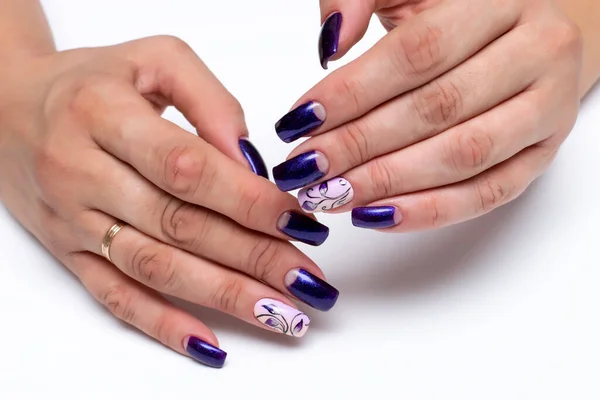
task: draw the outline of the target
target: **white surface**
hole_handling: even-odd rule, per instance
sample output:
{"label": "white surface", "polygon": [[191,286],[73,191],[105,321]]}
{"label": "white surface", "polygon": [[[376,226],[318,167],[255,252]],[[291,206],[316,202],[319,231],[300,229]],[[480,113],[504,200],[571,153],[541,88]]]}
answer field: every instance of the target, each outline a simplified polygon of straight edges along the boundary
{"label": "white surface", "polygon": [[[342,293],[338,305],[328,314],[311,313],[313,323],[307,336],[299,341],[273,335],[211,311],[201,310],[197,314],[214,329],[229,357],[224,370],[208,369],[176,354],[112,319],[0,206],[0,307],[0,399],[55,398],[59,399],[212,398],[342,399],[346,398],[447,399],[600,399],[600,311],[600,267],[597,257],[600,216],[600,156],[600,90],[586,100],[576,128],[550,171],[517,201],[484,218],[441,231],[407,235],[385,235],[351,228],[347,214],[322,218],[332,229],[331,239],[320,249],[306,248]],[[244,105],[253,139],[272,166],[284,159],[291,147],[277,140],[272,125],[298,97],[325,74],[318,65],[316,44],[319,26],[318,1],[204,1],[46,0],[46,5],[60,48],[103,45],[159,33],[178,35],[191,44]],[[383,33],[375,26],[353,56],[361,53]]]}

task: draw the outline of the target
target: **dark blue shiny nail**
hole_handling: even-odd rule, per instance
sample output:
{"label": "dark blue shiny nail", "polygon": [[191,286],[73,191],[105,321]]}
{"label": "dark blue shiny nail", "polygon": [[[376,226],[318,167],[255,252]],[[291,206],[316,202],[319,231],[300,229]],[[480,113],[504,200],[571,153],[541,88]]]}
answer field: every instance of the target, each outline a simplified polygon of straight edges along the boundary
{"label": "dark blue shiny nail", "polygon": [[277,134],[282,141],[289,143],[301,138],[317,128],[323,124],[326,118],[326,111],[323,105],[317,102],[312,101],[298,107],[287,114],[276,123],[275,128]]}
{"label": "dark blue shiny nail", "polygon": [[329,228],[305,215],[292,211],[290,211],[283,214],[279,219],[277,225],[278,229],[283,233],[301,242],[314,246],[318,246],[324,243],[329,234]]}
{"label": "dark blue shiny nail", "polygon": [[329,16],[323,24],[322,27],[319,40],[319,51],[320,61],[323,68],[328,69],[328,60],[337,53],[342,22],[343,18],[341,12],[335,12]]}
{"label": "dark blue shiny nail", "polygon": [[222,368],[225,362],[227,355],[227,353],[220,349],[194,336],[189,336],[186,348],[186,352],[194,359],[206,365],[217,368]]}
{"label": "dark blue shiny nail", "polygon": [[262,157],[254,145],[246,138],[239,138],[239,146],[243,155],[247,160],[251,168],[254,173],[267,179],[269,179],[269,175],[266,166]]}
{"label": "dark blue shiny nail", "polygon": [[352,222],[354,226],[362,228],[373,229],[380,229],[389,228],[398,225],[402,219],[400,212],[396,207],[388,206],[381,207],[360,207],[352,210]]}
{"label": "dark blue shiny nail", "polygon": [[317,181],[326,175],[329,169],[329,163],[326,157],[321,152],[311,151],[295,157],[277,166],[273,170],[273,175],[276,184],[281,191],[289,191],[301,188]]}
{"label": "dark blue shiny nail", "polygon": [[285,284],[289,291],[300,300],[312,307],[321,311],[328,311],[334,306],[339,296],[339,291],[325,281],[303,269],[293,269],[288,272],[285,277]]}

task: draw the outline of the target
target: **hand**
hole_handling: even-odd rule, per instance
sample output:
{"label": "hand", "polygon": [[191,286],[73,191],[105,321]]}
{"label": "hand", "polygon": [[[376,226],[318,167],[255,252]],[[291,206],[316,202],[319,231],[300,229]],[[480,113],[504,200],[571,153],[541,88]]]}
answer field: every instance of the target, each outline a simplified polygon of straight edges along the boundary
{"label": "hand", "polygon": [[[240,106],[185,43],[172,37],[156,37],[105,48],[77,50],[1,63],[0,124],[0,197],[10,211],[58,259],[77,276],[97,300],[122,319],[175,350],[213,366],[222,366],[226,356],[213,333],[194,317],[166,301],[159,292],[222,311],[254,325],[293,336],[302,337],[309,325],[309,318],[295,308],[286,296],[293,296],[318,309],[329,310],[337,299],[338,291],[323,281],[322,270],[286,240],[291,237],[317,246],[327,238],[328,228],[303,215],[294,198],[281,192],[267,180],[250,172],[247,157],[256,172],[264,171],[260,157],[247,140],[237,141],[248,134]],[[176,106],[197,129],[200,138],[159,117],[168,104]],[[101,242],[117,219],[127,224],[113,239],[109,255],[114,265],[101,257]]]}
{"label": "hand", "polygon": [[[294,149],[288,161],[273,169],[277,185],[286,191],[318,183],[299,192],[300,203],[307,211],[346,210],[353,206],[352,219],[356,226],[398,232],[441,227],[479,216],[516,198],[546,169],[574,125],[578,111],[582,44],[578,29],[550,1],[494,0],[413,1],[383,0],[321,0],[324,23],[321,40],[321,55],[324,68],[330,58],[339,58],[363,36],[372,13],[376,13],[390,32],[363,56],[332,73],[301,98],[292,111],[276,124],[280,139],[289,142],[307,135],[315,136]],[[289,179],[301,165],[303,172]]]}

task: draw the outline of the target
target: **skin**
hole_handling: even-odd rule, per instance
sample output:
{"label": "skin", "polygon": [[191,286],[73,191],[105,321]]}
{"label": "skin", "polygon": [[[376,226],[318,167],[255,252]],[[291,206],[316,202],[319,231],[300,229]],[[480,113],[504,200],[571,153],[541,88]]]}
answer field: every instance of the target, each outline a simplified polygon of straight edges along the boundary
{"label": "skin", "polygon": [[337,59],[341,58],[363,35],[373,14],[377,15],[389,33],[361,57],[333,72],[298,100],[296,106],[312,100],[322,103],[327,111],[327,119],[314,136],[297,147],[288,158],[313,150],[324,153],[329,161],[329,172],[321,181],[341,176],[351,182],[355,192],[354,200],[334,212],[346,212],[357,206],[395,206],[397,225],[385,232],[403,232],[442,227],[482,215],[516,198],[546,170],[575,123],[580,101],[600,75],[600,27],[600,5],[594,0],[565,1],[531,0],[422,0],[321,0],[322,21],[337,10],[344,16]]}
{"label": "skin", "polygon": [[[237,146],[237,139],[247,133],[240,106],[189,48],[175,37],[156,37],[105,48],[56,52],[39,3],[33,0],[0,0],[0,188],[0,198],[13,215],[83,282],[90,292],[117,316],[182,354],[186,338],[192,334],[218,347],[216,336],[197,319],[167,302],[158,293],[166,293],[227,312],[257,326],[250,309],[259,298],[270,297],[289,304],[283,284],[285,272],[300,265],[322,278],[322,272],[275,229],[277,219],[285,210],[298,209],[295,200],[250,172]],[[388,30],[399,26],[359,60],[335,72],[303,97],[317,98],[326,105],[329,117],[319,134],[294,152],[321,147],[332,160],[331,174],[349,172],[361,204],[398,194],[380,204],[393,204],[403,211],[405,219],[395,231],[441,226],[481,214],[515,197],[544,170],[573,125],[580,98],[598,77],[600,55],[597,47],[599,7],[591,0],[563,1],[556,6],[548,1],[504,1],[499,13],[499,1],[479,1],[476,10],[470,2],[322,0],[322,19],[337,9],[344,12],[340,57],[361,37],[372,13],[377,13]],[[176,105],[199,131],[200,139],[159,118],[168,104]],[[117,217],[131,224],[116,236],[111,252],[115,266],[101,257],[99,243]],[[423,16],[434,18],[443,28],[456,28],[456,36],[430,34]],[[489,50],[476,54],[463,43],[478,38],[483,28]],[[433,60],[435,46],[461,67],[444,76],[450,65]],[[329,152],[328,140],[348,145],[345,152]],[[404,103],[420,111],[397,120]],[[460,110],[440,101],[458,98],[463,105]],[[422,165],[428,159],[422,170],[407,174],[407,165]],[[391,185],[399,171],[403,171],[400,189]],[[495,41],[501,28],[510,31],[501,41]],[[475,139],[475,132],[495,136],[491,139]],[[400,72],[399,77],[389,86],[390,72]],[[235,254],[218,250],[233,247],[241,250]],[[439,88],[455,88],[449,96]],[[395,156],[382,162],[381,154]],[[390,131],[404,125],[404,132]],[[378,76],[387,80],[383,89]],[[398,42],[406,51],[398,53]]]}
{"label": "skin", "polygon": [[[0,199],[13,215],[59,260],[77,276],[94,297],[118,317],[184,355],[186,340],[191,334],[215,346],[220,345],[212,331],[199,320],[163,299],[159,292],[225,312],[251,324],[268,329],[253,317],[255,302],[269,297],[295,307],[285,286],[284,275],[299,266],[322,278],[323,272],[276,229],[279,217],[290,210],[301,211],[293,197],[280,192],[271,182],[252,173],[238,146],[238,138],[248,135],[241,107],[185,43],[173,37],[153,37],[109,47],[56,52],[43,14],[36,0],[0,0],[0,184]],[[199,132],[199,138],[160,117],[167,104],[176,106]],[[101,256],[101,239],[118,218],[128,224],[115,238],[110,252],[114,265]]]}

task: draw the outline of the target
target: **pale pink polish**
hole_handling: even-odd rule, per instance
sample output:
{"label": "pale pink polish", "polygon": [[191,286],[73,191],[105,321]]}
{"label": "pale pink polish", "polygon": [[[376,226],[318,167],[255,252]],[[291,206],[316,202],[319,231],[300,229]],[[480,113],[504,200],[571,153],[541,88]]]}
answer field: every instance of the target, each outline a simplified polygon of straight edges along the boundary
{"label": "pale pink polish", "polygon": [[342,206],[350,202],[354,197],[354,191],[352,185],[345,179],[341,177],[336,177],[325,182],[302,189],[298,194],[298,201],[305,212],[312,213],[332,210]]}
{"label": "pale pink polish", "polygon": [[310,324],[310,320],[308,316],[302,312],[288,305],[276,300],[266,298],[260,300],[255,304],[254,311],[255,318],[262,323],[272,329],[293,337],[302,337],[306,332]]}

